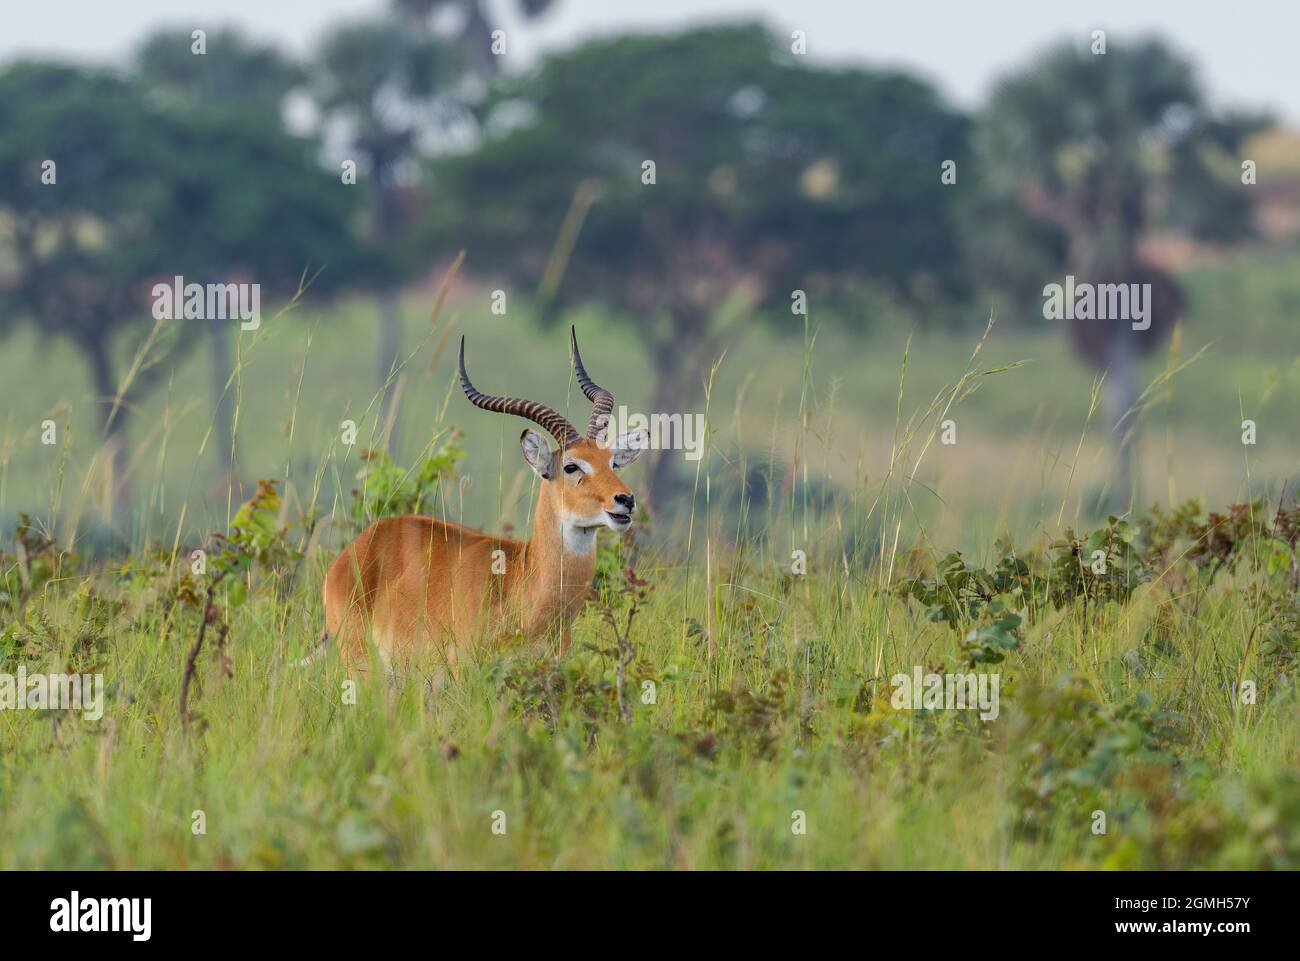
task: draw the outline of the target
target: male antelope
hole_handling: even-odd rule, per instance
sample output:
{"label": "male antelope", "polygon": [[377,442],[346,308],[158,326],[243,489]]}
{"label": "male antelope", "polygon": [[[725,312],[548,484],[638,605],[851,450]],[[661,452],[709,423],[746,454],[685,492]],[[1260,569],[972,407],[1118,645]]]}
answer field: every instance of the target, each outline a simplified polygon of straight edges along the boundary
{"label": "male antelope", "polygon": [[390,663],[433,645],[434,654],[451,663],[481,638],[492,642],[522,634],[529,643],[559,639],[561,652],[569,647],[571,621],[583,604],[594,575],[596,531],[603,526],[622,533],[632,526],[635,496],[614,472],[635,460],[650,439],[644,430],[621,435],[611,443],[605,436],[614,395],[593,383],[582,365],[575,332],[571,332],[575,377],[593,408],[585,437],[554,409],[532,401],[483,394],[474,387],[466,374],[462,336],[458,366],[460,383],[469,401],[482,409],[524,417],[545,429],[560,443],[555,451],[539,433],[525,428],[520,439],[524,459],[541,480],[531,537],[527,542],[497,537],[422,515],[385,518],[372,523],[329,565],[323,591],[327,635],[334,638],[345,661],[354,664],[367,662],[367,636],[371,637],[384,661]]}

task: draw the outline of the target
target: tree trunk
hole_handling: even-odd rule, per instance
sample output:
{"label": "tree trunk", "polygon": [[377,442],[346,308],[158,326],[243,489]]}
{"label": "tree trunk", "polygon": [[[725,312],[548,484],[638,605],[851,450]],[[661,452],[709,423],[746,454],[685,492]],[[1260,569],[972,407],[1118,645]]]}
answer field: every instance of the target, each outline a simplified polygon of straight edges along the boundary
{"label": "tree trunk", "polygon": [[[655,380],[649,415],[679,413],[685,419],[701,391],[692,358],[678,355],[672,351],[654,350],[652,354]],[[648,495],[652,507],[661,514],[667,511],[677,494],[682,479],[678,469],[682,456],[681,451],[667,450],[655,450],[647,479]]]}
{"label": "tree trunk", "polygon": [[[646,341],[655,377],[650,415],[680,413],[684,419],[704,391],[702,376],[715,358],[718,348],[716,340],[710,337],[709,326],[713,318],[710,309],[679,303],[671,309],[671,335],[665,339]],[[647,481],[651,506],[661,513],[666,511],[677,493],[681,477],[677,470],[681,455],[681,451],[655,450]],[[688,461],[693,471],[696,463]]]}
{"label": "tree trunk", "polygon": [[[647,477],[648,499],[656,511],[662,510],[671,499],[675,482],[674,469],[675,463],[674,452],[665,450],[655,450]],[[650,414],[669,412],[674,402],[681,403],[673,383],[674,372],[655,365],[655,386]]]}
{"label": "tree trunk", "polygon": [[1138,367],[1135,346],[1129,330],[1116,330],[1110,338],[1110,359],[1104,387],[1104,403],[1105,413],[1112,430],[1113,474],[1110,500],[1112,511],[1118,514],[1130,509],[1136,497],[1135,482],[1136,478],[1137,416],[1127,416],[1138,400]]}
{"label": "tree trunk", "polygon": [[127,482],[128,453],[126,446],[126,424],[128,413],[125,403],[113,410],[118,388],[107,345],[100,340],[84,341],[81,346],[90,366],[96,393],[96,402],[100,405],[108,489],[101,507],[111,522],[113,509],[125,510],[129,502],[129,492]]}
{"label": "tree trunk", "polygon": [[[396,379],[394,372],[399,359],[400,349],[400,323],[397,291],[385,288],[378,295],[378,305],[380,317],[378,340],[378,370],[379,382],[384,390],[380,419],[380,430],[387,423],[394,398]],[[393,415],[393,427],[389,434],[390,440],[397,435],[397,416]]]}
{"label": "tree trunk", "polygon": [[493,27],[479,0],[465,0],[464,6],[465,14],[460,36],[462,47],[466,52],[469,66],[472,71],[483,77],[492,77],[499,71],[499,59],[491,51]]}
{"label": "tree trunk", "polygon": [[[378,381],[383,392],[380,416],[380,430],[389,419],[395,383],[390,383],[389,379],[396,367],[400,353],[400,326],[397,289],[386,281],[378,294],[379,324],[377,351]],[[391,185],[392,165],[385,156],[377,155],[373,161],[376,179],[374,220],[373,227],[376,246],[386,258],[392,255],[392,241],[397,229],[397,211]],[[394,416],[390,439],[397,435],[397,424]]]}
{"label": "tree trunk", "polygon": [[220,468],[223,485],[230,485],[238,501],[242,496],[236,471],[233,433],[234,401],[233,395],[227,390],[232,368],[229,339],[229,323],[221,320],[209,320],[211,338],[210,359],[211,386],[213,402],[213,430],[216,452]]}

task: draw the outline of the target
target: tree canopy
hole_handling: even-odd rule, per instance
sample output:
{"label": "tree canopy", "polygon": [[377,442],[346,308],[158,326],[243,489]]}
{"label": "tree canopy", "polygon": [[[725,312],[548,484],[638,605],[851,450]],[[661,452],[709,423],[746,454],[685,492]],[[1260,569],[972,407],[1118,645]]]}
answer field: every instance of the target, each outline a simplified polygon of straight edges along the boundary
{"label": "tree canopy", "polygon": [[[122,334],[151,324],[151,287],[178,274],[198,283],[226,282],[232,275],[275,291],[293,292],[302,278],[325,266],[321,286],[345,282],[358,260],[351,227],[351,195],[319,167],[315,143],[287,133],[271,113],[241,110],[223,101],[172,102],[150,95],[136,80],[113,73],[54,64],[20,63],[0,73],[0,222],[8,228],[0,244],[0,326],[27,321],[46,335],[68,337],[85,355],[104,416],[106,435],[122,458],[121,432],[129,409],[113,401],[121,385],[114,371],[114,351]],[[193,342],[197,329],[182,320],[170,325],[165,343],[180,352]],[[168,366],[151,362],[132,383],[129,397],[141,396]]]}
{"label": "tree canopy", "polygon": [[[550,308],[596,301],[608,303],[635,327],[651,355],[657,383],[653,410],[677,410],[698,395],[704,367],[754,308],[790,313],[793,291],[828,297],[872,284],[906,300],[932,304],[961,291],[964,277],[953,217],[954,199],[940,178],[943,161],[963,159],[965,122],[925,84],[906,75],[807,64],[761,26],[723,26],[665,35],[628,36],[596,41],[548,59],[532,74],[502,78],[483,107],[481,137],[472,151],[433,161],[426,238],[433,249],[467,247],[469,269],[503,275]],[[730,324],[718,322],[724,305],[741,297]],[[651,485],[663,492],[667,469],[656,465]]]}
{"label": "tree canopy", "polygon": [[[607,297],[645,322],[656,312],[708,313],[742,280],[761,284],[767,298],[788,303],[790,292],[849,278],[883,281],[909,297],[949,292],[961,287],[960,257],[953,231],[944,229],[952,207],[939,181],[941,162],[962,157],[964,123],[927,85],[904,75],[804,65],[762,27],[707,28],[665,36],[631,36],[594,42],[547,60],[536,73],[500,83],[485,108],[482,140],[472,152],[436,161],[431,228],[449,244],[468,244],[471,264],[505,271],[519,283],[539,285],[574,201],[591,203],[554,294],[563,303]],[[655,184],[642,183],[644,161],[655,163]]]}

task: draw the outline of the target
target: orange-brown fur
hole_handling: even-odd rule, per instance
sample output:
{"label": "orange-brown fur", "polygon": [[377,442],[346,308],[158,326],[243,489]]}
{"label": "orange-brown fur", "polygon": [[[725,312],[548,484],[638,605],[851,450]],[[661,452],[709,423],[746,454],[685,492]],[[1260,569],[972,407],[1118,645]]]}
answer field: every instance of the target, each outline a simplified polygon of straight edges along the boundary
{"label": "orange-brown fur", "polygon": [[[368,664],[367,638],[372,638],[383,660],[389,663],[427,652],[449,665],[479,644],[500,645],[520,636],[536,647],[558,642],[561,653],[569,647],[569,626],[588,596],[595,567],[594,531],[590,535],[591,551],[578,553],[565,548],[564,524],[598,518],[618,494],[631,494],[611,468],[611,451],[589,439],[581,439],[562,452],[553,452],[551,477],[541,481],[531,538],[526,542],[488,535],[453,523],[422,516],[389,517],[372,523],[328,567],[323,594],[327,633],[334,638],[345,661],[353,667]],[[565,473],[562,466],[570,454],[590,466],[579,478]],[[493,551],[504,551],[504,574],[493,573]]]}

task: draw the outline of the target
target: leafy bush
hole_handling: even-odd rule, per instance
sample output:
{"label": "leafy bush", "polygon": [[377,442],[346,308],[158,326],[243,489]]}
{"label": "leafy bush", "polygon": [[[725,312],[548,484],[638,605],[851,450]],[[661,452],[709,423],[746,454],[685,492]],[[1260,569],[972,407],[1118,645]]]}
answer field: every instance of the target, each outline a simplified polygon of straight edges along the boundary
{"label": "leafy bush", "polygon": [[1016,555],[1009,542],[999,541],[1000,558],[991,570],[969,566],[959,552],[952,552],[939,561],[933,578],[917,577],[903,579],[894,590],[902,596],[913,598],[925,606],[925,616],[932,621],[946,623],[961,636],[960,649],[971,663],[996,663],[1002,661],[1007,653],[1017,649],[1021,640],[1022,611],[1037,610],[1040,589],[1025,560]]}
{"label": "leafy bush", "polygon": [[1085,815],[1095,807],[1106,808],[1105,797],[1111,797],[1121,775],[1135,765],[1169,766],[1178,763],[1171,749],[1184,739],[1179,715],[1156,709],[1146,691],[1121,704],[1102,702],[1088,681],[1069,675],[1054,685],[1022,692],[1012,744],[1019,765],[1011,796],[1020,814],[1022,828],[1033,831],[1060,807],[1071,806]]}
{"label": "leafy bush", "polygon": [[453,429],[433,453],[412,470],[406,470],[395,464],[385,450],[366,450],[361,452],[362,466],[356,477],[360,487],[352,491],[351,517],[360,528],[379,518],[432,512],[435,494],[441,483],[455,475],[456,465],[466,456],[459,444],[460,433]]}

